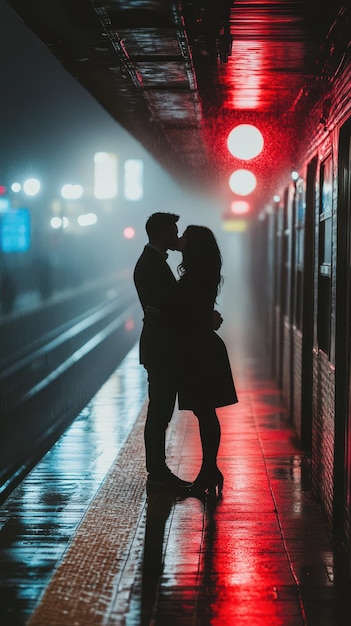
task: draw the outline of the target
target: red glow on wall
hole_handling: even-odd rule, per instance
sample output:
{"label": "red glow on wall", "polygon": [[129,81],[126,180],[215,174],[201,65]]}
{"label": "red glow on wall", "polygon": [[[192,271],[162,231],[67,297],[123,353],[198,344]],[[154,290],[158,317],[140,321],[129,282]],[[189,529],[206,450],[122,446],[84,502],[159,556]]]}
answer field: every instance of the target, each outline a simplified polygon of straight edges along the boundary
{"label": "red glow on wall", "polygon": [[247,40],[236,40],[235,51],[232,57],[230,65],[231,74],[228,78],[231,86],[232,104],[233,109],[241,110],[256,110],[264,107],[264,93],[266,86],[263,73],[263,68],[270,60],[266,57],[270,55],[265,42],[255,42],[253,51],[253,45],[248,45]]}

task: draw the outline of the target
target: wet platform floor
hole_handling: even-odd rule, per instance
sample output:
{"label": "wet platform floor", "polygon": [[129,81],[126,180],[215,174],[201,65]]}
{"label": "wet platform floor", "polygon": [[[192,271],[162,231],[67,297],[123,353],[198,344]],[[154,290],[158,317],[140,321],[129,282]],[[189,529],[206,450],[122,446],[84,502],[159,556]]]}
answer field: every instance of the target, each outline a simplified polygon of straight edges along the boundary
{"label": "wet platform floor", "polygon": [[[236,381],[240,403],[219,410],[222,432],[218,463],[225,477],[223,498],[217,501],[202,501],[194,497],[180,498],[165,492],[146,493],[144,461],[143,434],[146,406],[146,379],[135,347],[62,437],[0,508],[1,574],[1,626],[62,626],[145,626],[230,625],[247,626],[345,626],[351,623],[349,606],[337,583],[331,539],[323,513],[312,494],[308,459],[298,446],[277,387],[256,359],[242,360]],[[176,412],[169,428],[167,446],[168,463],[174,472],[189,480],[195,478],[201,462],[200,446],[196,419],[191,412]]]}

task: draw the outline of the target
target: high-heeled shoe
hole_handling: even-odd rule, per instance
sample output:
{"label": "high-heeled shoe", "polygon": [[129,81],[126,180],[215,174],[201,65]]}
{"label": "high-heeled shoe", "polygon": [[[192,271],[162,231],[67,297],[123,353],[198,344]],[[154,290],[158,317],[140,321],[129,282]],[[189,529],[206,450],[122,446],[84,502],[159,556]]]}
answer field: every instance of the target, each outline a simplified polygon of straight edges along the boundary
{"label": "high-heeled shoe", "polygon": [[223,493],[223,488],[224,478],[222,473],[217,467],[213,469],[201,469],[199,474],[195,480],[189,488],[190,492],[195,494],[199,494],[211,496],[222,497]]}

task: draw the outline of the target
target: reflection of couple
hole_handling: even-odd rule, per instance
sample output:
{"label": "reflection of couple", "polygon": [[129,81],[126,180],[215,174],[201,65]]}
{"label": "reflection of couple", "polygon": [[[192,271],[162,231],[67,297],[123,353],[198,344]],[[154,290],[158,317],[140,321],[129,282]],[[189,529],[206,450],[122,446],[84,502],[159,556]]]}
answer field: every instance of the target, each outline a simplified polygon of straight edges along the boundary
{"label": "reflection of couple", "polygon": [[[215,331],[221,323],[221,317],[214,309],[221,282],[221,255],[212,231],[204,226],[189,226],[182,237],[178,239],[177,215],[169,213],[155,213],[147,220],[146,229],[149,239],[135,267],[134,281],[144,313],[144,322],[140,340],[140,361],[147,370],[149,402],[144,433],[149,486],[156,485],[197,493],[222,493],[223,476],[217,466],[217,456],[220,440],[220,426],[215,408],[238,402],[227,353],[224,343]],[[199,474],[193,483],[186,482],[174,475],[166,465],[165,448],[166,429],[173,413],[177,394],[179,408],[193,411],[198,418],[203,458]],[[179,267],[180,279],[176,280],[167,262],[167,250],[182,250],[183,259]]]}

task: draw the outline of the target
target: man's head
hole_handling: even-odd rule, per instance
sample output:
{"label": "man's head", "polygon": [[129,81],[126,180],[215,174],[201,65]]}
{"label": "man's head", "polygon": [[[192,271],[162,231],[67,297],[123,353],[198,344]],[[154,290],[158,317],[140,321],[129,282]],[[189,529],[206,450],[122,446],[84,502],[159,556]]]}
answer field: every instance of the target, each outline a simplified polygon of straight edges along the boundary
{"label": "man's head", "polygon": [[178,249],[178,230],[177,223],[179,219],[179,216],[172,213],[166,213],[158,212],[151,215],[146,222],[146,230],[150,243],[154,245],[160,249],[165,251],[169,249],[174,250]]}

